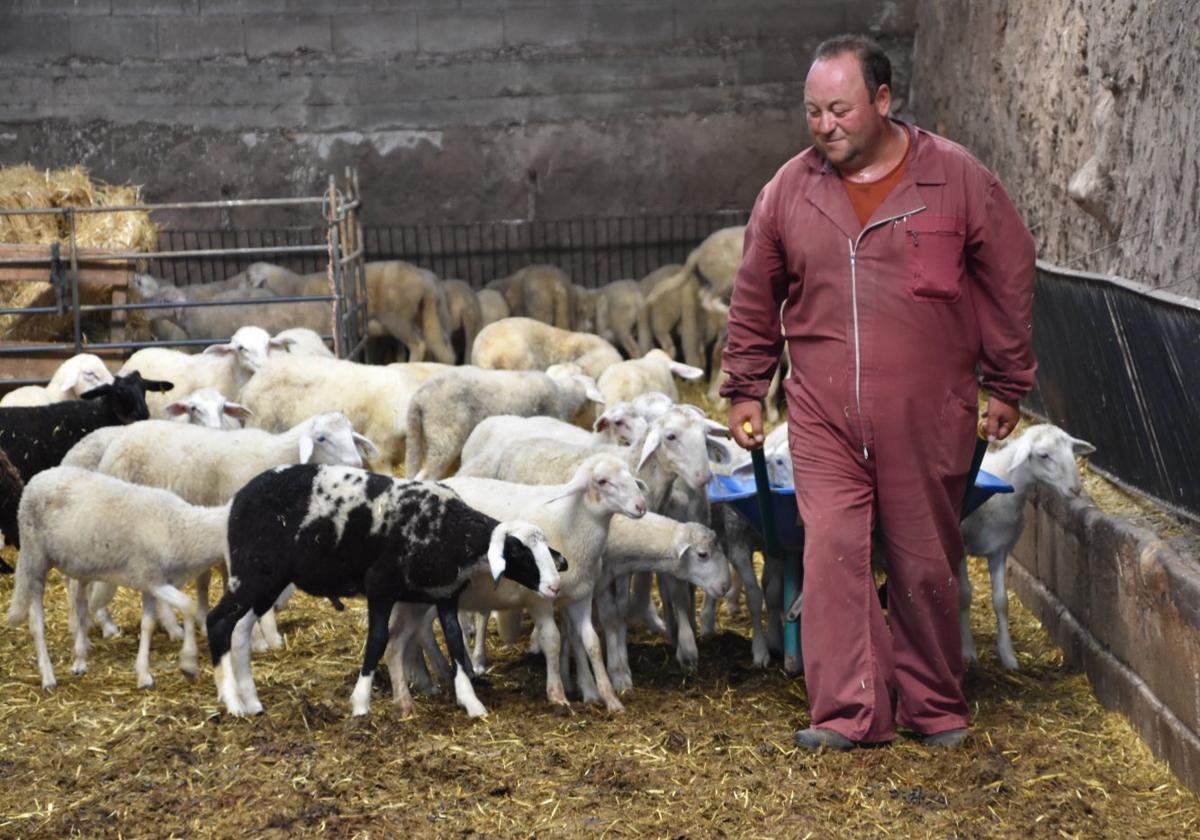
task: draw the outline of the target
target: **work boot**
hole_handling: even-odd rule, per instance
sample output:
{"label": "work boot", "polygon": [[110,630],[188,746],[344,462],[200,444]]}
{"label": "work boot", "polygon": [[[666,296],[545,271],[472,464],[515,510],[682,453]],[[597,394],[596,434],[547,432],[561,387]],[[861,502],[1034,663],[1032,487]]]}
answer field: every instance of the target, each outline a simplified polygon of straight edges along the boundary
{"label": "work boot", "polygon": [[962,745],[968,737],[968,731],[966,728],[949,730],[929,735],[923,736],[921,741],[927,746],[943,748],[956,748]]}
{"label": "work boot", "polygon": [[814,751],[825,748],[831,751],[848,751],[856,747],[855,743],[841,734],[829,729],[811,727],[796,731],[794,737],[795,745],[801,748]]}

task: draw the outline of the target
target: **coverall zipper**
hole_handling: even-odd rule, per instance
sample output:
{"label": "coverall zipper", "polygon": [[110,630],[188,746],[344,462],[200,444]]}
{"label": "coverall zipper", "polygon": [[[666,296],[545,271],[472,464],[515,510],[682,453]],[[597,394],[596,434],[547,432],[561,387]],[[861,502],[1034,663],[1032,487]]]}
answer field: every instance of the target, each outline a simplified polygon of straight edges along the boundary
{"label": "coverall zipper", "polygon": [[866,436],[863,420],[861,400],[861,357],[859,331],[859,320],[857,300],[856,252],[864,234],[871,229],[890,222],[894,222],[925,210],[926,206],[922,206],[872,223],[863,228],[856,239],[848,241],[850,260],[852,288],[852,307],[854,338],[855,372],[855,396],[860,428],[860,436],[864,461],[870,458],[868,447],[865,440]]}

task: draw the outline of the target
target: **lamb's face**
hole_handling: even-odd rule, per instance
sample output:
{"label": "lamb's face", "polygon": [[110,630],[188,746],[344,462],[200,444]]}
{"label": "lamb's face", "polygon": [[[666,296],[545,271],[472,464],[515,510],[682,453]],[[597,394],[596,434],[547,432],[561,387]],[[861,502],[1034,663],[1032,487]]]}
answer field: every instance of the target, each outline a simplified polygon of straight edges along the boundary
{"label": "lamb's face", "polygon": [[600,506],[635,519],[644,516],[647,510],[645,496],[646,484],[635,478],[626,465],[616,457],[594,460],[590,465],[591,472],[588,484],[589,500]]}
{"label": "lamb's face", "polygon": [[1055,489],[1065,495],[1078,496],[1083,488],[1075,456],[1088,454],[1095,450],[1091,445],[1073,438],[1063,430],[1048,424],[1031,428],[1026,434],[1034,437],[1030,447],[1029,463],[1034,479]]}
{"label": "lamb's face", "polygon": [[700,587],[713,598],[722,597],[728,590],[731,584],[729,562],[718,544],[715,533],[709,529],[696,523],[686,523],[681,529],[676,541],[676,551],[683,561],[683,572],[688,581]]}
{"label": "lamb's face", "polygon": [[689,488],[696,490],[704,486],[712,475],[709,463],[706,429],[702,421],[690,412],[673,408],[653,423],[643,446],[639,468],[652,458],[657,458],[664,469],[682,479]]}
{"label": "lamb's face", "polygon": [[512,521],[498,524],[493,531],[488,557],[494,579],[498,582],[500,576],[504,575],[547,598],[556,598],[560,587],[559,573],[567,570],[567,562],[562,554],[549,547],[543,531],[538,527],[524,521]]}

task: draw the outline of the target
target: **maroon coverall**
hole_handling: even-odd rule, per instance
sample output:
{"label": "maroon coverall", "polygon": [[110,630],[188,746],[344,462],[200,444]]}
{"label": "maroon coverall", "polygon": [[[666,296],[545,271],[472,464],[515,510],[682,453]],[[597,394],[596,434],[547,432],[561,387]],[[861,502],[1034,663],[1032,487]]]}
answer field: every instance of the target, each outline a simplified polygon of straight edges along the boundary
{"label": "maroon coverall", "polygon": [[[732,296],[722,392],[736,403],[764,397],[786,339],[793,372],[785,384],[798,509],[806,532],[802,630],[805,675],[813,725],[863,743],[892,741],[896,724],[926,735],[967,726],[955,569],[963,553],[959,516],[976,433],[976,366],[989,393],[1015,403],[1032,387],[1035,365],[1030,342],[1035,244],[998,180],[964,149],[935,135],[900,122],[911,135],[906,174],[865,225],[859,224],[837,171],[812,147],[787,162],[759,194],[745,235],[744,253]],[[870,566],[873,533],[877,526],[888,554],[888,619],[881,613]]]}

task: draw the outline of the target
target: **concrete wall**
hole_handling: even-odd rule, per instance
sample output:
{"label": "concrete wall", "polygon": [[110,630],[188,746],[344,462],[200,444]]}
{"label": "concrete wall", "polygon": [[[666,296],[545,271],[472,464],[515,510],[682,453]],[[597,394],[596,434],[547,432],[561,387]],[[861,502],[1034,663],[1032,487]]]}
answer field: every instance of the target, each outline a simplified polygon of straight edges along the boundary
{"label": "concrete wall", "polygon": [[1053,493],[1032,493],[1026,512],[1027,527],[1009,562],[1010,586],[1042,622],[1064,653],[1066,665],[1086,672],[1100,702],[1125,714],[1150,747],[1190,789],[1200,795],[1200,566],[1149,531],[1107,515],[1082,500],[1067,500]]}
{"label": "concrete wall", "polygon": [[367,225],[680,212],[747,207],[777,166],[808,143],[799,101],[811,50],[824,37],[850,29],[873,31],[893,50],[902,98],[907,88],[916,0],[388,0],[87,0],[0,0],[0,162],[53,167],[81,163],[103,180],[142,183],[149,201],[317,194],[328,175],[351,163],[360,170]]}
{"label": "concrete wall", "polygon": [[1200,4],[1187,0],[941,0],[917,4],[918,37],[913,72],[913,106],[920,121],[965,144],[1000,175],[1036,232],[1041,259],[1074,268],[1118,275],[1200,298],[1200,255],[1193,238],[1200,220],[1200,102],[1192,93],[1200,73]]}

